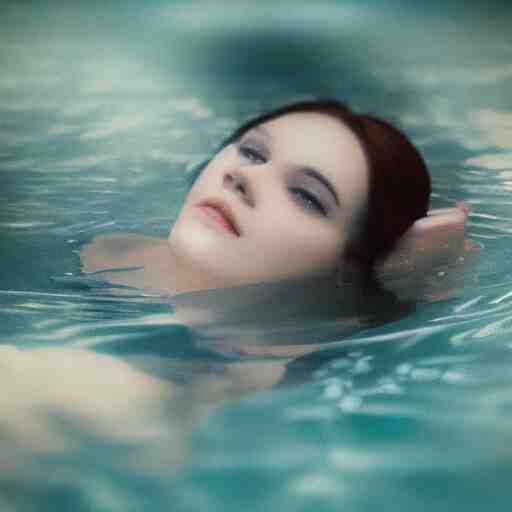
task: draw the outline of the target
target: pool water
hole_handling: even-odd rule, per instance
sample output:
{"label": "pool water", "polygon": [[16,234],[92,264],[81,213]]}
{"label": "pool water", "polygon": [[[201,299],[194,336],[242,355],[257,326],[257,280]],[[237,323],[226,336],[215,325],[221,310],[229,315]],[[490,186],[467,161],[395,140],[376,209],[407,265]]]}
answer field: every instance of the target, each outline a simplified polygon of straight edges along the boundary
{"label": "pool water", "polygon": [[[8,416],[0,420],[3,460],[0,464],[0,509],[5,510],[201,510],[368,511],[391,507],[400,510],[510,510],[512,457],[512,270],[510,266],[512,226],[512,45],[507,35],[512,9],[495,1],[475,9],[462,3],[382,2],[286,2],[279,9],[267,3],[153,2],[72,7],[56,2],[51,6],[7,3],[1,22],[0,131],[0,216],[2,345],[34,350],[46,347],[86,348],[138,363],[153,360],[149,373],[186,385],[199,371],[216,372],[231,356],[206,350],[193,342],[186,328],[172,321],[172,305],[139,290],[113,290],[101,280],[80,276],[79,249],[99,234],[126,232],[165,237],[187,190],[187,173],[244,119],[287,101],[316,96],[341,98],[358,108],[398,122],[421,148],[433,176],[433,207],[447,207],[462,199],[471,206],[467,236],[480,246],[480,255],[466,271],[465,285],[450,300],[419,305],[415,312],[392,323],[330,339],[332,346],[289,365],[285,379],[272,389],[225,400],[189,421],[179,421],[183,411],[169,407],[143,436],[132,436],[134,428],[146,432],[142,410],[130,425],[109,425],[112,430],[131,429],[129,437],[115,443],[85,429],[63,425],[69,444],[56,451],[12,445]],[[30,432],[30,423],[18,422],[13,430]],[[109,389],[94,387],[90,393],[106,393]]]}

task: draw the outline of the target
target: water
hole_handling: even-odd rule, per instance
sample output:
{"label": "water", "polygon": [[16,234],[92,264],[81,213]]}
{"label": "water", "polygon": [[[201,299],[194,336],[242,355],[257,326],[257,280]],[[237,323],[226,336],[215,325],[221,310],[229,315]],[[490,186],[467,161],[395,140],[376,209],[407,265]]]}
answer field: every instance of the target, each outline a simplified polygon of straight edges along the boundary
{"label": "water", "polygon": [[[511,495],[508,481],[511,470],[512,290],[509,243],[512,230],[512,128],[510,8],[493,1],[477,8],[460,3],[376,2],[321,2],[276,8],[270,3],[217,5],[207,2],[152,2],[86,6],[10,4],[3,8],[0,91],[0,177],[4,200],[0,204],[2,282],[0,286],[2,344],[21,348],[86,347],[127,360],[131,366],[187,386],[205,376],[231,399],[203,413],[191,415],[179,393],[157,401],[134,388],[124,392],[98,367],[98,382],[83,394],[95,413],[51,424],[60,439],[45,438],[33,416],[19,417],[15,392],[30,394],[30,368],[13,377],[16,385],[4,392],[0,500],[1,510],[228,510],[373,510],[387,506],[402,510],[508,510]],[[412,315],[368,331],[331,339],[332,347],[289,364],[280,385],[255,394],[223,389],[230,354],[212,353],[192,339],[185,328],[173,323],[170,304],[134,290],[119,292],[79,278],[79,247],[101,233],[128,232],[165,237],[186,192],[186,170],[205,157],[242,119],[287,101],[310,96],[335,96],[401,124],[414,139],[429,161],[434,183],[433,207],[445,207],[462,198],[472,206],[467,235],[481,246],[480,258],[467,272],[466,287],[450,300],[422,305]],[[48,367],[64,372],[62,387],[74,386],[73,365],[46,352]],[[107,390],[115,396],[113,424],[95,400]],[[15,443],[25,434],[35,442],[28,448]]]}

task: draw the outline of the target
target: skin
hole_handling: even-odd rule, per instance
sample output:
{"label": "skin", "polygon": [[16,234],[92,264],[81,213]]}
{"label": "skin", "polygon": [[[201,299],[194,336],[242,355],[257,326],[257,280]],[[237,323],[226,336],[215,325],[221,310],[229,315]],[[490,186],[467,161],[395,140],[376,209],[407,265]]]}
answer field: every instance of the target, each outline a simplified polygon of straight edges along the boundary
{"label": "skin", "polygon": [[[190,192],[169,237],[170,251],[179,269],[178,291],[189,291],[194,289],[238,286],[255,283],[330,275],[337,270],[341,255],[360,213],[364,207],[368,191],[368,169],[361,145],[349,129],[336,119],[321,113],[292,113],[265,123],[245,134],[241,140],[224,148],[206,167]],[[232,210],[240,235],[234,236],[197,205],[208,199],[219,200]],[[309,173],[314,168],[318,174]]]}
{"label": "skin", "polygon": [[[190,192],[180,215],[167,240],[121,235],[100,238],[85,248],[81,254],[84,272],[108,268],[137,267],[141,269],[123,273],[105,273],[101,277],[124,284],[172,293],[331,274],[336,270],[339,257],[367,194],[367,170],[364,155],[356,138],[340,123],[322,114],[293,114],[275,120],[248,134],[237,144],[228,146],[211,161]],[[67,453],[71,441],[53,426],[54,417],[65,423],[78,421],[84,432],[111,443],[126,442],[139,443],[138,433],[149,430],[147,441],[154,436],[157,442],[166,431],[175,443],[188,422],[212,403],[270,387],[280,379],[285,370],[282,360],[263,363],[244,361],[227,364],[221,373],[199,375],[195,382],[185,389],[147,375],[134,365],[110,356],[82,350],[53,349],[23,352],[13,347],[3,347],[2,359],[3,370],[0,374],[3,389],[18,389],[15,376],[22,374],[27,388],[9,400],[9,392],[0,403],[0,409],[10,420],[2,428],[20,447],[18,454],[36,463],[30,456],[41,451],[48,453]],[[230,207],[240,232],[238,237],[196,205],[213,196]],[[309,175],[306,166],[322,174],[320,180]],[[0,473],[13,475],[14,468],[0,466]],[[179,440],[172,456],[179,459],[181,450]],[[32,429],[17,429],[22,422],[32,425]],[[95,388],[108,389],[109,393],[95,392]],[[322,181],[328,181],[331,192]]]}
{"label": "skin", "polygon": [[[138,268],[127,272],[101,273],[101,278],[116,283],[172,295],[209,289],[239,287],[251,284],[286,280],[318,278],[318,283],[337,283],[343,273],[343,251],[350,237],[358,228],[358,218],[365,208],[368,191],[368,168],[361,145],[353,133],[340,121],[325,114],[308,112],[287,114],[258,126],[219,152],[202,172],[189,193],[179,216],[166,240],[136,235],[115,235],[100,237],[82,249],[81,258],[84,272],[102,271],[109,268]],[[473,250],[463,238],[468,211],[463,203],[455,208],[434,211],[414,224],[402,239],[394,253],[377,269],[388,277],[398,275],[399,292],[404,293],[403,276],[427,275],[433,266],[459,260]],[[277,355],[303,353],[304,347],[271,347],[243,346],[239,339],[235,342],[242,353],[253,355]],[[234,233],[208,211],[200,207],[203,201],[215,200],[229,209],[238,231]],[[209,314],[204,307],[191,313],[177,304],[174,318],[195,327]],[[432,279],[428,280],[430,289],[423,290],[415,278],[412,290],[432,299],[449,297],[452,290],[432,286]],[[309,169],[315,169],[320,177],[312,177]]]}
{"label": "skin", "polygon": [[[188,195],[182,210],[167,239],[128,234],[101,235],[81,248],[81,262],[84,273],[101,272],[101,280],[167,295],[214,288],[238,287],[248,284],[326,276],[334,283],[342,281],[343,267],[342,253],[348,238],[358,227],[357,219],[365,207],[368,184],[368,171],[362,148],[352,132],[339,121],[322,113],[292,113],[263,124],[244,135],[241,140],[223,149],[205,168]],[[478,251],[463,235],[469,211],[465,203],[458,203],[456,207],[430,211],[428,216],[417,221],[403,237],[395,250],[376,270],[385,274],[427,273],[438,265],[459,260]],[[241,236],[235,236],[197,206],[207,199],[214,199],[229,207]],[[319,180],[309,176],[305,168],[314,168],[330,186],[338,198],[338,205],[328,190]],[[450,292],[437,290],[433,298],[449,296]],[[107,269],[130,269],[111,273]],[[321,199],[321,209],[315,202]]]}
{"label": "skin", "polygon": [[[121,234],[99,237],[83,247],[81,254],[82,268],[85,273],[102,271],[100,279],[170,295],[206,289],[301,278],[323,278],[344,270],[341,255],[367,200],[368,172],[363,152],[355,136],[340,122],[323,114],[293,113],[270,121],[220,152],[205,169],[190,192],[182,210],[167,239]],[[60,453],[76,449],[79,439],[68,439],[55,425],[54,418],[80,425],[86,434],[111,442],[139,442],[141,432],[149,432],[141,443],[146,453],[146,442],[170,432],[171,441],[179,440],[172,451],[177,458],[182,446],[180,434],[201,409],[220,400],[271,387],[282,377],[287,360],[317,349],[321,346],[273,346],[244,345],[238,341],[232,351],[249,356],[275,357],[279,360],[254,361],[246,360],[226,365],[223,373],[200,375],[195,384],[186,389],[177,389],[172,383],[150,377],[134,365],[109,356],[82,350],[53,349],[23,352],[13,347],[2,346],[0,382],[6,392],[0,403],[0,412],[5,419],[0,431],[14,441],[10,460],[37,460],[36,453]],[[453,261],[463,258],[474,250],[463,237],[468,211],[462,206],[437,212],[417,222],[402,240],[397,250],[381,267],[382,272],[393,273],[428,268],[429,261]],[[213,197],[229,207],[238,227],[238,236],[225,227],[217,218],[197,205]],[[338,197],[338,205],[325,185],[304,170],[304,166],[316,169]],[[26,467],[0,466],[1,475],[27,474]],[[107,272],[114,268],[133,268],[125,272]],[[178,321],[188,322],[177,310]],[[145,464],[142,454],[136,465]],[[444,297],[443,291],[436,290],[437,297]],[[96,387],[110,392],[95,392]],[[196,409],[184,413],[188,406]],[[31,426],[20,430],[19,425]]]}

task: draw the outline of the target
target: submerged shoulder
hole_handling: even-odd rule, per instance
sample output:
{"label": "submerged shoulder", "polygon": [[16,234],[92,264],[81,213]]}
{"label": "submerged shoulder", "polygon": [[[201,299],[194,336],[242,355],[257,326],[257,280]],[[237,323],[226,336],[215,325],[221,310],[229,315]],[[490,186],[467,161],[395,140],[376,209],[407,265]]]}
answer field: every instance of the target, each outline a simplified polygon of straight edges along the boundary
{"label": "submerged shoulder", "polygon": [[80,256],[82,271],[87,273],[100,271],[106,269],[145,266],[149,254],[157,248],[168,242],[166,240],[142,235],[123,233],[108,235],[101,235],[95,238],[90,242],[81,247]]}

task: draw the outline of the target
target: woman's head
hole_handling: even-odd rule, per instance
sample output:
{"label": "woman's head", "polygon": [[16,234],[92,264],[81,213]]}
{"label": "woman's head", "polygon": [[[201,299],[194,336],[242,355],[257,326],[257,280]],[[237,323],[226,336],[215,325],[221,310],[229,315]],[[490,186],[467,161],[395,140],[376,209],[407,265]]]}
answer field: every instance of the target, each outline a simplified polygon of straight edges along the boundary
{"label": "woman's head", "polygon": [[182,211],[170,234],[171,249],[175,255],[203,275],[208,282],[205,287],[234,286],[259,282],[332,275],[340,268],[354,267],[354,263],[368,271],[388,252],[411,224],[426,213],[430,191],[430,182],[423,160],[404,135],[390,125],[372,117],[355,114],[342,104],[332,101],[312,101],[293,104],[271,112],[245,123],[224,143],[215,157],[202,169],[187,198]]}

